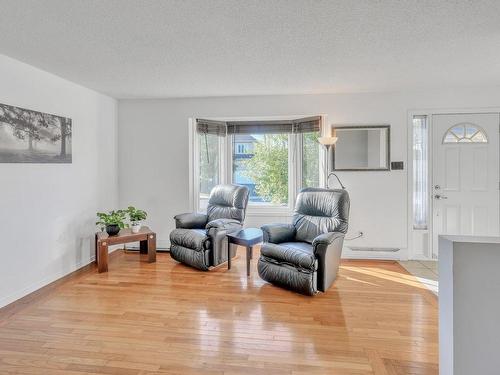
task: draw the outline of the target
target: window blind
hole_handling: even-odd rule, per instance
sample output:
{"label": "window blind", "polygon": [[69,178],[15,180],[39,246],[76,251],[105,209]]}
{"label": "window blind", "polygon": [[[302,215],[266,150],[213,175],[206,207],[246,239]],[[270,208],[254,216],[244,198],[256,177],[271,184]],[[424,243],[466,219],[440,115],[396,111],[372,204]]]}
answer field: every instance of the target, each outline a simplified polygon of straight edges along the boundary
{"label": "window blind", "polygon": [[295,133],[303,133],[320,131],[321,121],[321,116],[315,116],[306,118],[289,120],[256,121],[240,121],[228,122],[227,125],[228,134],[272,134]]}
{"label": "window blind", "polygon": [[292,125],[291,121],[283,121],[280,120],[276,121],[246,121],[228,122],[228,134],[268,134],[291,133],[292,131]]}
{"label": "window blind", "polygon": [[207,135],[207,134],[219,136],[226,136],[227,132],[227,124],[226,122],[210,120],[202,119],[196,119],[196,130],[198,134],[203,134]]}
{"label": "window blind", "polygon": [[294,120],[292,133],[300,133],[319,132],[321,129],[321,116],[315,116],[311,117]]}
{"label": "window blind", "polygon": [[252,121],[236,121],[226,122],[202,119],[197,119],[197,125],[196,129],[198,134],[207,134],[219,136],[225,136],[228,134],[279,134],[298,133],[319,132],[321,128],[321,116],[314,116],[305,118],[288,120]]}

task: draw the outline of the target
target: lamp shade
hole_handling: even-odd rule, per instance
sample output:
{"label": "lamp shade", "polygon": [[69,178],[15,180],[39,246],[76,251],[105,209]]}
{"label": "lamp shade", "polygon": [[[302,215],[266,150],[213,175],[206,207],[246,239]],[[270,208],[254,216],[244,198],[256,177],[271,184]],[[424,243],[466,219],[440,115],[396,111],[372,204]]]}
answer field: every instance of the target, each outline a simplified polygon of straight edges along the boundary
{"label": "lamp shade", "polygon": [[326,136],[324,137],[319,137],[318,140],[319,143],[325,146],[329,146],[333,145],[337,142],[338,138],[339,137],[330,137]]}

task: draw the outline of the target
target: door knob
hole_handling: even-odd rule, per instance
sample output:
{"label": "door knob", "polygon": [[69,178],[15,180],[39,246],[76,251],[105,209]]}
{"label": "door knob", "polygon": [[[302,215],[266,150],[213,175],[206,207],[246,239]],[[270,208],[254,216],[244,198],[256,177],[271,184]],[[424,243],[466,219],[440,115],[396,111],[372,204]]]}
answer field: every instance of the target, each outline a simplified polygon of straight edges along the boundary
{"label": "door knob", "polygon": [[436,185],[435,184],[434,189],[437,190],[441,189],[440,185]]}
{"label": "door knob", "polygon": [[438,194],[437,194],[433,197],[436,199],[448,199],[448,197]]}

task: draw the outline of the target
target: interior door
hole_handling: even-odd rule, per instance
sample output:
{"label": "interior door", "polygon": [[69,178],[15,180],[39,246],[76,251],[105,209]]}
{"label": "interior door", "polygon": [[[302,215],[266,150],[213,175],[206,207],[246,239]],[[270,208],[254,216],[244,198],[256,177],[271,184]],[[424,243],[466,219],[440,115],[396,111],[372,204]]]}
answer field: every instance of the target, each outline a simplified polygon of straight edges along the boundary
{"label": "interior door", "polygon": [[499,114],[454,114],[450,115],[432,115],[433,137],[433,176],[432,183],[433,217],[433,234],[432,239],[433,256],[437,258],[438,246],[438,235],[443,234],[474,235],[488,235],[495,236],[499,234]]}

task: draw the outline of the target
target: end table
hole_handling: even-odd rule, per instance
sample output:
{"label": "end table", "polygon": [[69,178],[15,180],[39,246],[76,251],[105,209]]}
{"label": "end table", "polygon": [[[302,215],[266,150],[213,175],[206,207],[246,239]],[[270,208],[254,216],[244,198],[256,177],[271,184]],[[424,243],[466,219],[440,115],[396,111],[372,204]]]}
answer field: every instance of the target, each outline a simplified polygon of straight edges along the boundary
{"label": "end table", "polygon": [[231,269],[230,244],[234,244],[244,246],[246,247],[247,275],[250,276],[250,262],[252,258],[252,250],[255,245],[262,243],[263,239],[263,233],[261,229],[255,228],[247,228],[233,233],[227,234],[228,242],[227,250],[228,258],[228,269]]}
{"label": "end table", "polygon": [[140,242],[140,252],[144,254],[147,252],[148,256],[148,262],[151,263],[156,261],[156,234],[146,226],[143,226],[138,233],[132,233],[131,229],[122,229],[117,236],[110,236],[105,232],[97,232],[95,235],[96,259],[99,273],[108,271],[108,246],[110,245],[123,244],[133,242]]}

